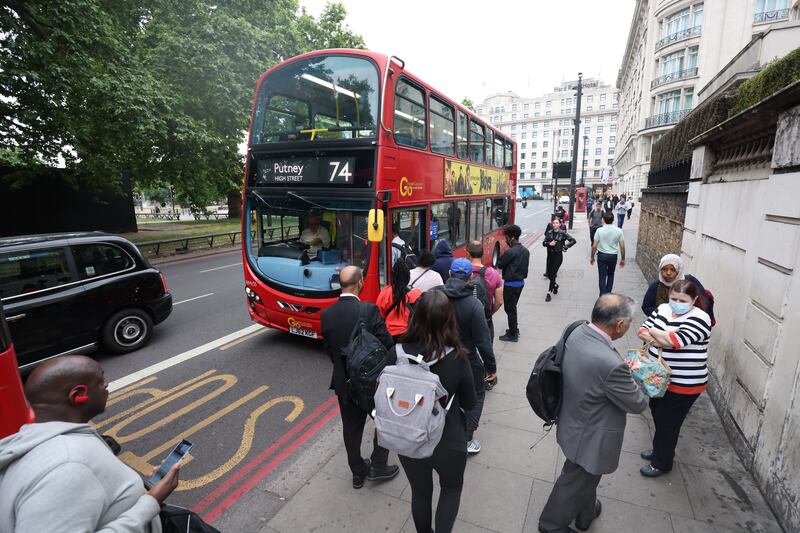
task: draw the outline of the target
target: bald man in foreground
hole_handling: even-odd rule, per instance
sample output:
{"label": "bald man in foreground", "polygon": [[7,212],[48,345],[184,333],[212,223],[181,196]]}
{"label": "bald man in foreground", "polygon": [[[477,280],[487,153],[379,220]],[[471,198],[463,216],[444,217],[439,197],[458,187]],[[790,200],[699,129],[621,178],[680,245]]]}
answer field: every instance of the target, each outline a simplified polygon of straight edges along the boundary
{"label": "bald man in foreground", "polygon": [[388,480],[396,476],[399,471],[398,465],[387,465],[389,451],[377,444],[377,436],[373,440],[374,448],[370,459],[366,460],[361,457],[361,442],[368,413],[349,400],[345,362],[342,351],[349,343],[353,331],[360,316],[364,321],[367,328],[388,350],[393,346],[393,341],[377,307],[370,302],[361,302],[358,296],[363,288],[363,275],[360,268],[353,266],[347,266],[340,271],[341,296],[339,300],[321,313],[321,329],[326,350],[333,364],[333,370],[330,387],[334,390],[338,398],[343,429],[344,442],[347,453],[349,466],[353,475],[353,488],[359,489],[363,486],[365,479],[372,481]]}
{"label": "bald man in foreground", "polygon": [[148,492],[141,477],[116,457],[105,442],[87,422],[104,411],[108,397],[107,384],[102,368],[93,359],[83,356],[64,356],[47,361],[35,369],[26,382],[25,393],[36,415],[36,423],[24,425],[19,432],[0,441],[0,531],[11,533],[49,532],[162,533],[159,515],[160,505],[177,486],[179,463]]}

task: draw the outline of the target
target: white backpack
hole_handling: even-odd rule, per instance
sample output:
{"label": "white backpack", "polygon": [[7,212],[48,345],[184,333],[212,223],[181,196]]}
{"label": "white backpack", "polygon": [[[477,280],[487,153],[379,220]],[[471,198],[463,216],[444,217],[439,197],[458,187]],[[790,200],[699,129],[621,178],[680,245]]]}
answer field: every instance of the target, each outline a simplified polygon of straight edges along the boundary
{"label": "white backpack", "polygon": [[[396,344],[397,364],[385,367],[378,379],[378,386],[374,397],[375,403],[374,417],[379,445],[402,456],[412,458],[426,458],[431,456],[441,439],[445,423],[445,418],[455,396],[450,397],[446,407],[442,407],[440,399],[446,397],[448,393],[439,380],[439,376],[430,371],[431,367],[446,356],[452,349],[448,348],[445,355],[432,362],[424,362],[422,355],[410,356],[403,351],[401,344]],[[411,360],[418,364],[408,364]]]}

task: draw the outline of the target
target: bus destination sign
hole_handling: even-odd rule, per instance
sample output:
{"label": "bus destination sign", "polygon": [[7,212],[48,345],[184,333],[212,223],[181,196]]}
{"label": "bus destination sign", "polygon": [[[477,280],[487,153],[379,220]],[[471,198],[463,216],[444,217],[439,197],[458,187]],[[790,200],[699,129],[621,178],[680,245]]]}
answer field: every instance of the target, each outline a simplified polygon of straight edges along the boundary
{"label": "bus destination sign", "polygon": [[253,178],[254,186],[311,184],[316,185],[354,185],[355,158],[329,157],[319,158],[262,159],[257,160],[256,171]]}

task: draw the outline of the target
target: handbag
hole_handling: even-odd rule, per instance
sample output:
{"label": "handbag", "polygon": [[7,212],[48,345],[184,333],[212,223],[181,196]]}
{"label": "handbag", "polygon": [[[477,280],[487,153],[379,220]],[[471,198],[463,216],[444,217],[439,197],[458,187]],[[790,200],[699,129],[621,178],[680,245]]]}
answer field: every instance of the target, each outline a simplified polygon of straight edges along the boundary
{"label": "handbag", "polygon": [[652,343],[645,343],[641,348],[629,349],[626,353],[626,362],[630,370],[632,376],[637,382],[641,383],[645,393],[648,397],[655,398],[659,398],[664,396],[667,390],[672,372],[669,366],[663,358],[663,351],[661,347],[658,348],[658,359],[654,362],[649,355],[649,349]]}

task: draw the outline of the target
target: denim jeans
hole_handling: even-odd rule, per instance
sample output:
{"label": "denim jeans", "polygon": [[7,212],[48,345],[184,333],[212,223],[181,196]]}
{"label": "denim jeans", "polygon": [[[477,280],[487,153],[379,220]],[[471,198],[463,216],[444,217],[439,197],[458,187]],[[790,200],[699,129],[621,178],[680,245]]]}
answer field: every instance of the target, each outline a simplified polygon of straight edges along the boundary
{"label": "denim jeans", "polygon": [[600,295],[607,293],[612,292],[614,277],[617,261],[617,254],[609,254],[601,252],[597,252],[597,263],[599,279],[599,289]]}
{"label": "denim jeans", "polygon": [[625,220],[625,213],[619,214],[618,212],[617,217],[618,227],[621,228],[623,227],[623,224]]}

